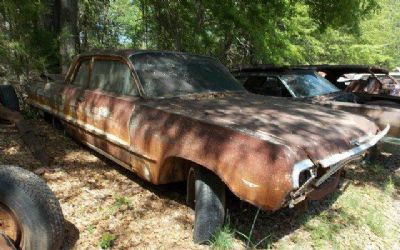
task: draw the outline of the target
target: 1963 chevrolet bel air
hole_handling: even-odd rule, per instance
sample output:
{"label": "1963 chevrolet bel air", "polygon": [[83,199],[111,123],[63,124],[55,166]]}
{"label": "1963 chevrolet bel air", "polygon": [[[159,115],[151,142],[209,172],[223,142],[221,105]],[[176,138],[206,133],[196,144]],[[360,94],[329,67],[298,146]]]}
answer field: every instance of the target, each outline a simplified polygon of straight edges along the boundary
{"label": "1963 chevrolet bel air", "polygon": [[80,55],[73,63],[63,82],[36,81],[29,86],[29,104],[62,121],[67,131],[80,141],[148,181],[155,184],[160,184],[187,180],[187,196],[189,204],[195,205],[196,216],[194,230],[194,242],[205,243],[224,222],[225,188],[229,189],[238,197],[264,210],[276,210],[285,206],[292,206],[305,199],[318,199],[333,191],[337,186],[340,172],[344,165],[365,155],[388,131],[389,127],[380,130],[375,123],[363,117],[345,112],[273,97],[267,98],[246,92],[223,65],[213,58],[174,52],[140,51],[125,50]]}

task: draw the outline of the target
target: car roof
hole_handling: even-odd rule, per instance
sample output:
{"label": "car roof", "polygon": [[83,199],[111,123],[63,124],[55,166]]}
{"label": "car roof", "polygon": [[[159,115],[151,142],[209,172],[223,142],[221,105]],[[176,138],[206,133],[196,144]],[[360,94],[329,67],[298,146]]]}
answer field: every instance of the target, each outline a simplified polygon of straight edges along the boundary
{"label": "car roof", "polygon": [[344,72],[345,73],[367,73],[371,72],[376,73],[386,74],[390,71],[378,66],[362,65],[284,65],[262,64],[256,65],[240,65],[235,67],[230,70],[233,72],[257,72],[262,71],[279,72],[293,70],[306,70],[323,71],[326,73],[332,73],[336,74]]}

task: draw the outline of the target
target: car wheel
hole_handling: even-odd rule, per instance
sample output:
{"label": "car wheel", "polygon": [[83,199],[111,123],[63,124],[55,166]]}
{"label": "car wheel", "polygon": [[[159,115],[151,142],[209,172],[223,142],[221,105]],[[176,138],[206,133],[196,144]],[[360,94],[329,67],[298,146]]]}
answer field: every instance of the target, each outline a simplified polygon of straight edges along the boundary
{"label": "car wheel", "polygon": [[59,202],[55,196],[43,180],[33,173],[21,168],[13,166],[0,166],[0,233],[6,236],[14,244],[17,249],[28,250],[33,250],[37,249],[46,250],[55,250],[60,248],[63,241],[64,231],[64,221]]}
{"label": "car wheel", "polygon": [[19,111],[19,100],[14,89],[11,85],[0,85],[0,104],[9,109],[13,111]]}
{"label": "car wheel", "polygon": [[214,173],[202,167],[194,167],[195,189],[195,222],[193,236],[194,243],[199,244],[208,244],[217,231],[223,226],[225,214],[225,185]]}

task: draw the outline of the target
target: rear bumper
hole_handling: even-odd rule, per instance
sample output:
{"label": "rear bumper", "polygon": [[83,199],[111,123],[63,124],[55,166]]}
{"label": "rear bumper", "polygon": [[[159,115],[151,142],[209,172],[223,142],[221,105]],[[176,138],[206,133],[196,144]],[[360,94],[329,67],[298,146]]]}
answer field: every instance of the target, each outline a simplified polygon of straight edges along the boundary
{"label": "rear bumper", "polygon": [[[338,183],[338,172],[346,165],[350,162],[355,161],[363,157],[369,148],[375,146],[388,132],[391,126],[387,125],[385,129],[373,136],[362,138],[352,143],[356,146],[349,150],[336,154],[330,156],[314,163],[309,159],[304,160],[295,164],[292,173],[292,182],[294,189],[290,194],[287,204],[291,207],[305,199],[314,192],[318,190],[319,194],[317,196],[321,198],[335,189]],[[301,176],[305,171],[308,177],[302,184],[300,181]],[[318,169],[322,169],[323,174],[317,174],[319,173]],[[336,178],[336,182],[331,180]]]}

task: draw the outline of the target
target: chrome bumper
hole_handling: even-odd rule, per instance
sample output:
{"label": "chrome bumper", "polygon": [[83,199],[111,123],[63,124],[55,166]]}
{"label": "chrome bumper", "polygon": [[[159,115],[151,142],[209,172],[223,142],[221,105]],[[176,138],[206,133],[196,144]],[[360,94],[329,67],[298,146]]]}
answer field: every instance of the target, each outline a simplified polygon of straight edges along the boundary
{"label": "chrome bumper", "polygon": [[[388,132],[391,126],[387,124],[386,128],[375,135],[370,137],[364,138],[358,142],[358,146],[346,151],[341,153],[335,154],[324,159],[318,161],[315,163],[324,168],[332,167],[328,172],[331,176],[340,169],[343,163],[347,163],[349,159],[353,159],[356,158],[362,154],[367,150],[377,144]],[[302,172],[313,167],[314,163],[309,159],[304,159],[306,160],[301,161],[294,165],[292,172],[292,180],[293,188],[296,189],[300,187],[299,181],[301,172]],[[315,183],[320,184],[328,178],[330,178],[323,176]]]}

